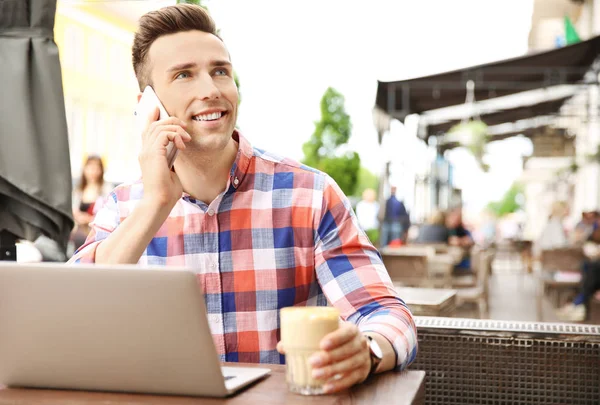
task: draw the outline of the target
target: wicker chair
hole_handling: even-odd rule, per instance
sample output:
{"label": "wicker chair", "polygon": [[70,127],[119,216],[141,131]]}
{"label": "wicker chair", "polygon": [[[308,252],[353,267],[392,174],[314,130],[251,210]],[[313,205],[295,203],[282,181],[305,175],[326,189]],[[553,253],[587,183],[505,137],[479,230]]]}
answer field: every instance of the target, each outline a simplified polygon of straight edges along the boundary
{"label": "wicker chair", "polygon": [[427,377],[425,403],[430,405],[445,404],[514,404],[518,405],[545,404],[596,405],[600,403],[600,326],[463,319],[453,318],[415,317],[418,330],[419,353],[415,362],[409,368],[426,371]]}
{"label": "wicker chair", "polygon": [[458,285],[454,285],[454,287],[457,291],[457,305],[459,306],[466,303],[469,304],[473,304],[477,306],[478,316],[480,319],[487,318],[488,314],[489,279],[490,271],[494,257],[494,252],[490,251],[480,251],[472,258],[477,260],[477,263],[473,265],[477,273],[476,274],[475,285],[462,288]]}
{"label": "wicker chair", "polygon": [[[452,288],[472,288],[478,286],[478,279],[480,276],[479,270],[481,262],[483,255],[483,250],[476,246],[471,249],[469,253],[470,257],[471,267],[470,271],[463,274],[453,274],[452,281]],[[460,261],[456,255],[455,251],[455,263]],[[460,253],[460,257],[462,257],[463,251],[459,248]]]}

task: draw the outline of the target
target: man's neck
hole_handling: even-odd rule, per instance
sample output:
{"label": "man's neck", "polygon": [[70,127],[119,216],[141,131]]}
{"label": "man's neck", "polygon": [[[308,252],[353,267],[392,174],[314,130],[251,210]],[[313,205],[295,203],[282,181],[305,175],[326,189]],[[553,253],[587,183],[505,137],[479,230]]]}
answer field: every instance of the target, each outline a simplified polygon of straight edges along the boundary
{"label": "man's neck", "polygon": [[231,168],[237,156],[238,143],[231,139],[223,150],[216,153],[203,153],[202,151],[189,148],[179,154],[176,161],[175,169],[183,187],[184,192],[188,193],[194,198],[209,204],[222,192],[225,190]]}

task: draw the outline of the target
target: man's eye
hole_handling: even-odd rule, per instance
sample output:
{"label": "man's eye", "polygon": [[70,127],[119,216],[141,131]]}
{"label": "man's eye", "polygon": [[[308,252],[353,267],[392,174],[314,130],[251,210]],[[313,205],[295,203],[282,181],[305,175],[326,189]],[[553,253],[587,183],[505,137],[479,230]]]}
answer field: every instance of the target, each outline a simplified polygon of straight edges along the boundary
{"label": "man's eye", "polygon": [[181,79],[188,78],[190,76],[188,72],[183,72],[179,73],[176,77],[176,79]]}
{"label": "man's eye", "polygon": [[226,76],[228,75],[228,71],[225,69],[218,69],[215,71],[215,75],[220,76]]}

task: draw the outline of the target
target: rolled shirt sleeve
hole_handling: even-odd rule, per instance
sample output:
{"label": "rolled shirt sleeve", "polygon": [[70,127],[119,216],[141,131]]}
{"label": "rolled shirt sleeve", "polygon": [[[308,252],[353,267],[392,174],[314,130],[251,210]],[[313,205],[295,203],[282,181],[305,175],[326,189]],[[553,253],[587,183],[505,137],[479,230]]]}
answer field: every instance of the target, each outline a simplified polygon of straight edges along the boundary
{"label": "rolled shirt sleeve", "polygon": [[411,313],[404,301],[399,297],[384,266],[380,255],[359,226],[349,201],[333,179],[327,176],[324,184],[322,209],[315,236],[315,263],[317,278],[327,298],[340,312],[343,319],[356,324],[362,332],[376,332],[388,339],[396,353],[396,370],[403,370],[415,359],[417,351],[417,336],[416,327]]}

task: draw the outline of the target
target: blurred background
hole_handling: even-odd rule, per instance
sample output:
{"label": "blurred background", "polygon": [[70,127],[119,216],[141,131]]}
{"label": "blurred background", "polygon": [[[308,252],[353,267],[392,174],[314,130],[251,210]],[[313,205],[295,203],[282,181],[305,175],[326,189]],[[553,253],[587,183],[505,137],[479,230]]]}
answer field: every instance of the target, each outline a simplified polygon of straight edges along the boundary
{"label": "blurred background", "polygon": [[[455,83],[434,79],[419,90],[432,99],[432,111],[421,111],[409,104],[387,109],[389,82],[398,82],[397,92],[405,80],[542,52],[594,37],[600,30],[600,7],[597,1],[545,0],[476,1],[375,1],[364,3],[331,0],[303,2],[295,5],[274,1],[205,0],[200,3],[210,10],[231,53],[242,95],[238,126],[255,145],[300,160],[317,163],[303,145],[312,139],[316,122],[322,121],[321,98],[341,97],[341,110],[348,116],[345,143],[325,152],[330,156],[360,158],[358,162],[336,164],[357,171],[346,181],[334,176],[357,201],[366,187],[376,189],[380,200],[388,196],[392,184],[415,222],[424,220],[435,209],[463,203],[466,221],[476,224],[486,209],[501,218],[511,215],[525,237],[534,238],[540,232],[554,199],[567,200],[571,208],[566,225],[574,226],[582,210],[598,207],[598,164],[592,159],[599,141],[596,85],[561,86],[565,61],[538,67],[550,71],[527,90],[508,99],[481,104],[476,96],[469,99],[466,89],[471,72],[476,93],[485,92],[486,99],[507,87],[528,70],[527,61],[504,67],[507,73],[489,80],[480,68],[458,74]],[[140,142],[132,133],[132,113],[138,89],[132,69],[130,51],[137,20],[145,12],[176,2],[167,0],[123,1],[99,0],[58,0],[54,37],[60,50],[73,177],[75,184],[88,155],[100,155],[105,166],[105,180],[115,184],[134,179],[139,175],[135,151]],[[493,118],[481,133],[478,152],[471,135],[454,143],[448,133],[462,129],[456,123],[487,122],[486,117]],[[438,109],[458,100],[446,98],[444,85],[454,94],[464,94],[461,108],[448,111]],[[521,105],[533,111],[529,114],[509,114]],[[510,111],[499,118],[492,113]],[[490,73],[503,69],[490,66]],[[452,123],[434,128],[437,123]]]}
{"label": "blurred background", "polygon": [[[270,0],[188,0],[209,9],[230,52],[241,97],[238,127],[255,146],[298,160],[329,173],[351,199],[360,225],[381,252],[389,272],[404,286],[456,289],[475,288],[475,316],[499,319],[547,320],[555,318],[581,286],[583,262],[592,259],[600,265],[598,253],[582,253],[588,241],[598,246],[600,235],[593,236],[600,224],[600,97],[598,87],[600,71],[600,0],[470,0],[372,1],[315,0],[293,3]],[[58,0],[53,34],[59,50],[70,156],[75,226],[70,242],[70,252],[84,241],[91,221],[100,204],[88,204],[97,195],[102,196],[115,185],[140,178],[137,156],[141,141],[133,129],[133,112],[139,91],[131,64],[131,46],[138,18],[147,12],[177,2],[173,0]],[[435,250],[401,251],[419,244]],[[419,279],[416,275],[423,256],[428,260]],[[505,293],[512,289],[520,290],[518,301]],[[469,301],[468,297],[454,292],[459,303]],[[89,184],[95,185],[92,198],[85,194]],[[394,273],[396,269],[410,269],[408,276]],[[572,259],[558,266],[556,257]],[[447,247],[461,247],[457,256]]]}

